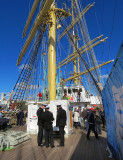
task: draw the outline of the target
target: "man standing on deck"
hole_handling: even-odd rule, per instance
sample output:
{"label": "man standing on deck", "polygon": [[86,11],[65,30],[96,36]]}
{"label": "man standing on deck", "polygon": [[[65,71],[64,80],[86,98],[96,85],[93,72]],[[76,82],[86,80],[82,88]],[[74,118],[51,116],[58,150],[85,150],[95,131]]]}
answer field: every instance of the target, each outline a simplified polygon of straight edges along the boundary
{"label": "man standing on deck", "polygon": [[19,114],[20,112],[18,108],[16,113],[17,121],[17,127],[19,124]]}
{"label": "man standing on deck", "polygon": [[54,145],[53,134],[53,130],[52,123],[54,122],[52,122],[54,119],[53,115],[49,110],[49,106],[47,106],[46,105],[45,110],[43,117],[44,124],[45,134],[45,138],[46,148],[50,147],[49,146],[49,142],[51,147],[52,148],[56,147]]}
{"label": "man standing on deck", "polygon": [[42,118],[43,118],[44,111],[42,110],[46,107],[45,106],[44,104],[41,104],[41,107],[37,110],[38,122],[38,135],[37,139],[38,143],[38,146],[43,146],[42,139],[43,141],[43,130],[44,126]]}
{"label": "man standing on deck", "polygon": [[19,125],[23,125],[23,123],[24,113],[22,109],[19,113]]}
{"label": "man standing on deck", "polygon": [[95,109],[91,108],[90,109],[90,110],[87,116],[89,128],[88,127],[87,138],[89,141],[89,137],[91,130],[94,132],[96,138],[98,138],[98,135],[96,131],[95,130],[95,120],[93,110]]}
{"label": "man standing on deck", "polygon": [[57,126],[59,127],[60,141],[60,145],[59,143],[58,147],[63,147],[64,145],[64,128],[66,124],[66,111],[63,109],[62,108],[60,104],[58,106],[57,104],[57,109],[58,111],[57,112],[56,125]]}

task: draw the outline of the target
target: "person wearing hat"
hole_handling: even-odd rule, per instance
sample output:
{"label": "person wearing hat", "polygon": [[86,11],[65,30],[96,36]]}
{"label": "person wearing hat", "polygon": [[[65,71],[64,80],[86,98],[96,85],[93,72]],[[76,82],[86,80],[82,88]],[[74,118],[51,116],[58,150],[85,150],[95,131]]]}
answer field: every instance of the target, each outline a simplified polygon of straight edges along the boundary
{"label": "person wearing hat", "polygon": [[66,117],[67,119],[66,115],[66,111],[63,109],[62,108],[60,104],[58,105],[57,106],[57,111],[58,109],[57,113],[56,124],[57,127],[59,127],[60,141],[60,145],[59,143],[58,147],[63,147],[64,145],[64,128],[66,124]]}
{"label": "person wearing hat", "polygon": [[43,113],[44,115],[43,109],[46,107],[44,106],[46,105],[42,104],[41,105],[37,111],[38,121],[37,125],[38,123],[38,135],[37,139],[38,143],[38,146],[43,146],[42,139],[43,141],[43,130],[44,126],[43,121]]}
{"label": "person wearing hat", "polygon": [[51,148],[55,147],[54,144],[53,135],[53,131],[52,122],[54,119],[53,115],[49,110],[49,106],[47,106],[46,105],[44,114],[43,119],[44,123],[45,135],[45,140],[46,148],[50,147],[49,146],[50,143]]}
{"label": "person wearing hat", "polygon": [[98,135],[95,129],[95,122],[94,111],[93,113],[94,109],[92,108],[91,107],[87,117],[88,121],[88,123],[89,127],[88,125],[87,139],[89,139],[89,137],[91,130],[94,132],[96,138],[98,138]]}

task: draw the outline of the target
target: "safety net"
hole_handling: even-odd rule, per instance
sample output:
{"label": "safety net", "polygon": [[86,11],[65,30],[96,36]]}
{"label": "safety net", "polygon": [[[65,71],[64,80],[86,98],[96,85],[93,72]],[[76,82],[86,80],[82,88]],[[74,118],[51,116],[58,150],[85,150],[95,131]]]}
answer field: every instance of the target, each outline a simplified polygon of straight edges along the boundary
{"label": "safety net", "polygon": [[106,122],[107,130],[107,135],[108,145],[110,149],[114,155],[116,159],[120,159],[119,158],[123,160],[123,43],[122,43],[120,48],[113,66],[111,72],[109,76],[102,92],[102,97],[103,105],[105,113]]}

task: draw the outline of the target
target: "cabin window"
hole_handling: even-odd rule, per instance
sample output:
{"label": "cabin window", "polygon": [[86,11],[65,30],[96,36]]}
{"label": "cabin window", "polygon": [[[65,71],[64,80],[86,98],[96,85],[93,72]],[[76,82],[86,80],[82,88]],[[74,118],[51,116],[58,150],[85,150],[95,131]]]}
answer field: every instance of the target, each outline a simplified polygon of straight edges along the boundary
{"label": "cabin window", "polygon": [[82,88],[81,89],[80,87],[79,92],[82,92]]}
{"label": "cabin window", "polygon": [[78,89],[75,89],[74,87],[73,92],[78,92]]}
{"label": "cabin window", "polygon": [[68,92],[66,91],[68,90],[64,89],[64,94]]}
{"label": "cabin window", "polygon": [[68,89],[68,93],[71,94],[71,89]]}

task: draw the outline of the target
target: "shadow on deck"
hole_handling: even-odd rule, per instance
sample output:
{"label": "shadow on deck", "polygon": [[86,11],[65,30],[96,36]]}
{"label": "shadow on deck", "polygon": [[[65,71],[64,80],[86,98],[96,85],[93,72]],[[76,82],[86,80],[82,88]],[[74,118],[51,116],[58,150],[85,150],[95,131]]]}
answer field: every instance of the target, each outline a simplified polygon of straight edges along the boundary
{"label": "shadow on deck", "polygon": [[[67,138],[65,138],[65,147],[60,147],[62,148],[57,147],[53,148],[39,147],[37,145],[37,136],[35,135],[31,135],[31,139],[28,141],[14,148],[13,150],[9,151],[0,151],[0,159],[3,160],[8,160],[6,159],[13,160],[59,160],[114,160],[108,158],[108,154],[106,150],[106,141],[107,143],[106,132],[104,131],[102,131],[102,135],[100,136],[98,140],[95,138],[93,133],[90,134],[90,140],[87,140],[86,137],[86,132],[83,128],[81,129],[74,129],[72,134]],[[21,131],[26,131],[26,126],[13,126],[12,130]],[[55,139],[55,145],[56,147],[59,142],[59,139]]]}

